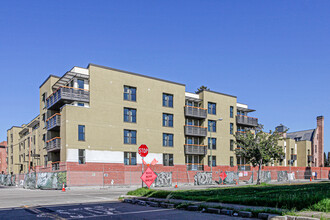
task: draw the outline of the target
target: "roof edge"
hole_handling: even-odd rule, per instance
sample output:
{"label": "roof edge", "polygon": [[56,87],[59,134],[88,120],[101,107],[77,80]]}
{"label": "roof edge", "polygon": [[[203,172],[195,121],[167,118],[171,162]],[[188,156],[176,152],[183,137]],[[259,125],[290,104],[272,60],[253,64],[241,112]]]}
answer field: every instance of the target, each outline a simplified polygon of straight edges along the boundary
{"label": "roof edge", "polygon": [[59,78],[61,77],[54,75],[50,74],[52,75],[49,75],[46,79],[39,87],[39,90],[49,79],[50,78],[52,77]]}
{"label": "roof edge", "polygon": [[112,70],[128,74],[139,76],[147,78],[156,80],[160,81],[174,84],[182,86],[186,86],[187,85],[183,84],[167,80],[162,79],[149,76],[137,73],[127,71],[113,68],[104,66],[91,63],[89,63],[87,67],[88,69],[91,66],[99,67],[100,68]]}
{"label": "roof edge", "polygon": [[210,92],[217,94],[223,95],[235,98],[237,98],[237,96],[227,94],[214,91],[210,90],[207,90],[205,89],[196,93],[198,94],[205,91]]}

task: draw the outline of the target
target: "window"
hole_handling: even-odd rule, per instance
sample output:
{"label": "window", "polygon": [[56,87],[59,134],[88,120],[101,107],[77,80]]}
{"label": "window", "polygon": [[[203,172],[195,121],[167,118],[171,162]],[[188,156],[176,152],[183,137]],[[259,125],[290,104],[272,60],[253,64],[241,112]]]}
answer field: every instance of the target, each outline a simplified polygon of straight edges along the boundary
{"label": "window", "polygon": [[128,108],[124,108],[124,120],[125,122],[136,123],[136,109]]}
{"label": "window", "polygon": [[170,114],[163,113],[163,126],[168,127],[173,127],[173,116],[174,115]]}
{"label": "window", "polygon": [[47,92],[43,93],[42,98],[43,103],[44,101],[44,107],[46,107],[46,105],[47,93],[45,93]]}
{"label": "window", "polygon": [[230,159],[230,166],[233,167],[234,165],[234,157],[231,156]]}
{"label": "window", "polygon": [[163,93],[163,106],[166,107],[173,107],[173,95],[169,94],[167,94]]}
{"label": "window", "polygon": [[46,116],[45,113],[44,114],[43,112],[42,119],[45,123],[46,120]]}
{"label": "window", "polygon": [[291,148],[291,154],[294,154],[294,150],[295,149]]}
{"label": "window", "polygon": [[230,140],[230,151],[234,151],[234,140]]}
{"label": "window", "polygon": [[201,139],[197,137],[192,137],[188,136],[186,138],[186,144],[194,145],[198,145],[203,142],[201,141],[203,140],[199,140]]}
{"label": "window", "polygon": [[78,79],[77,82],[79,90],[80,89],[84,89],[84,80]]}
{"label": "window", "polygon": [[210,138],[209,136],[208,141],[208,149],[211,149],[211,145],[213,150],[217,149],[216,148],[216,138]]}
{"label": "window", "polygon": [[208,120],[208,131],[211,132],[216,132],[216,121],[212,120]]}
{"label": "window", "polygon": [[233,110],[233,106],[230,106],[230,118],[233,118],[234,115]]}
{"label": "window", "polygon": [[163,133],[163,146],[168,146],[173,147],[173,134],[171,134]]}
{"label": "window", "polygon": [[214,103],[208,102],[208,114],[211,114],[215,115],[216,113],[216,103]]}
{"label": "window", "polygon": [[[212,168],[213,167],[217,166],[216,165],[216,156],[212,156]],[[208,166],[210,166],[211,164],[211,156],[208,156]]]}
{"label": "window", "polygon": [[44,158],[44,167],[47,167],[48,157],[48,155],[45,155]]}
{"label": "window", "polygon": [[124,100],[132,101],[136,101],[136,88],[134,87],[124,86]]}
{"label": "window", "polygon": [[85,164],[86,162],[85,157],[86,159],[85,150],[86,149],[79,149],[78,152],[78,158],[79,164]]}
{"label": "window", "polygon": [[137,164],[136,159],[136,152],[124,152],[124,165],[135,165]]}
{"label": "window", "polygon": [[46,142],[46,134],[43,134],[43,141]]}
{"label": "window", "polygon": [[163,165],[166,166],[172,166],[174,165],[173,160],[173,154],[163,154]]}
{"label": "window", "polygon": [[136,131],[134,130],[124,130],[124,144],[136,144]]}
{"label": "window", "polygon": [[233,127],[233,123],[230,123],[230,134],[233,134],[234,128]]}
{"label": "window", "polygon": [[78,106],[84,107],[84,103],[77,103]]}
{"label": "window", "polygon": [[85,141],[85,125],[78,125],[78,140],[81,141]]}

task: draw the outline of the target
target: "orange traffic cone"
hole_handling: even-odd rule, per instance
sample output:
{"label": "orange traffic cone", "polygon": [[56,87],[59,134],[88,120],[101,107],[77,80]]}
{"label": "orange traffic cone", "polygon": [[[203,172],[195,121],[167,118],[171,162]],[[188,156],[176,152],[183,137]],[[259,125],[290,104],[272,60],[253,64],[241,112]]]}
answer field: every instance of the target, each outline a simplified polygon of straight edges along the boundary
{"label": "orange traffic cone", "polygon": [[62,191],[63,192],[67,191],[65,190],[65,186],[63,182]]}
{"label": "orange traffic cone", "polygon": [[238,181],[236,179],[236,185],[238,185]]}
{"label": "orange traffic cone", "polygon": [[176,186],[175,184],[175,188],[178,188],[177,184]]}
{"label": "orange traffic cone", "polygon": [[312,181],[312,177],[310,177],[310,181]]}

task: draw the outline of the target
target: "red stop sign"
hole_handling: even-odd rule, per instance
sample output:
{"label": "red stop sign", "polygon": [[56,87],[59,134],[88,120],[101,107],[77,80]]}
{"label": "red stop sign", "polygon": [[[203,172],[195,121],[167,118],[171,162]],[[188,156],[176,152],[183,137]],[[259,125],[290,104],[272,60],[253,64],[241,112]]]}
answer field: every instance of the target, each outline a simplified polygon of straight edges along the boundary
{"label": "red stop sign", "polygon": [[148,154],[148,147],[146,145],[142,144],[138,149],[138,152],[141,157],[146,157]]}

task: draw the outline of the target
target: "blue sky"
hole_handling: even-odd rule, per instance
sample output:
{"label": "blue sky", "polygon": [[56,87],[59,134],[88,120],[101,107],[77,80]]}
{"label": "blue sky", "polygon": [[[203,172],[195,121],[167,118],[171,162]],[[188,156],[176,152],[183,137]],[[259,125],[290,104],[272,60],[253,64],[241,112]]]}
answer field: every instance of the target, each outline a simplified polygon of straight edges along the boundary
{"label": "blue sky", "polygon": [[316,128],[316,116],[325,115],[325,150],[330,151],[329,129],[330,105],[330,74],[330,1],[228,1],[215,0],[185,1],[62,1],[3,1],[0,8],[0,54],[1,78],[0,97],[1,101],[0,140],[6,140],[6,130],[13,125],[26,123],[38,114],[38,88],[49,74],[62,75],[73,66],[85,67],[90,63],[108,66],[166,79],[186,84],[187,91],[194,91],[201,85],[205,85],[215,91],[236,95],[239,102],[246,103],[252,108],[258,110],[251,115],[257,117],[268,131],[283,122],[292,131]]}

